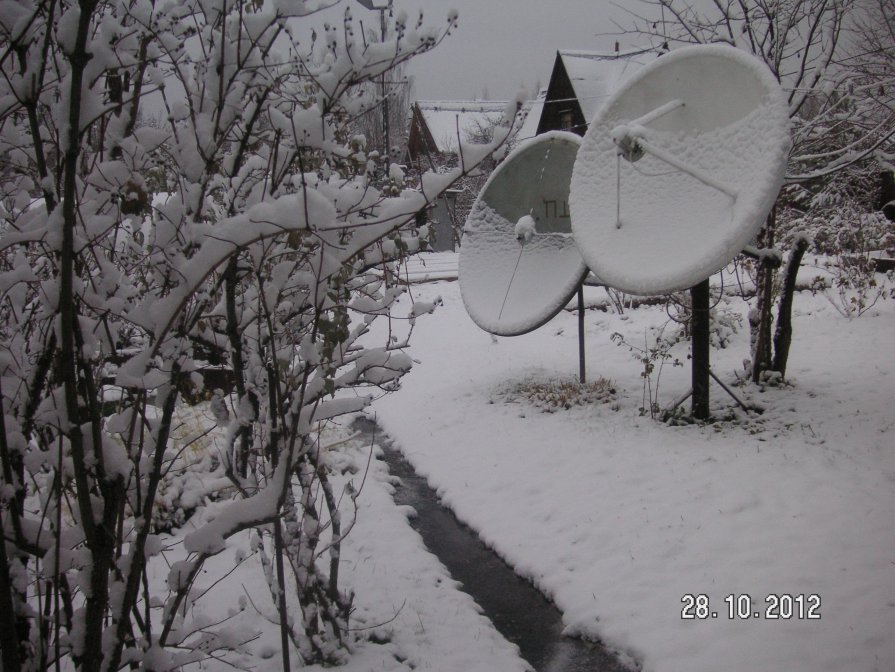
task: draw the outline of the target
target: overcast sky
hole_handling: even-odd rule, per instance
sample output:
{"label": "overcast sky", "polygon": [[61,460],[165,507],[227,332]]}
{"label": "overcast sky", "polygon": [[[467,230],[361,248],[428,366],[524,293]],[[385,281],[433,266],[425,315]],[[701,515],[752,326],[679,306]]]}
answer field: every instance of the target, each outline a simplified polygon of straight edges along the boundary
{"label": "overcast sky", "polygon": [[[501,100],[513,97],[522,86],[529,93],[538,82],[547,87],[557,49],[613,50],[616,38],[620,40],[622,48],[636,45],[634,36],[617,36],[618,29],[611,19],[623,24],[630,24],[631,18],[622,7],[644,10],[644,5],[636,0],[468,0],[394,0],[395,9],[405,9],[412,21],[422,7],[427,25],[441,25],[450,9],[459,10],[459,26],[455,33],[433,51],[412,60],[409,72],[415,79],[415,99],[444,100],[487,98]],[[358,6],[351,9],[355,19],[363,19],[366,14],[378,15]]]}

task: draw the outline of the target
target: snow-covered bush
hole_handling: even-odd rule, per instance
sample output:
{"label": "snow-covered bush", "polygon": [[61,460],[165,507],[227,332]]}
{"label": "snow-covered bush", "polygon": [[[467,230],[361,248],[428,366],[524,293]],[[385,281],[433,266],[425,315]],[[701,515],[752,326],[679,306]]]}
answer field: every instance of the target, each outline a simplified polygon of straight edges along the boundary
{"label": "snow-covered bush", "polygon": [[844,317],[849,318],[859,317],[872,308],[879,300],[889,298],[892,294],[895,277],[892,270],[884,274],[876,271],[876,261],[866,254],[833,258],[828,258],[822,262],[822,268],[827,272],[815,276],[811,285],[811,290],[825,296],[836,310]]}
{"label": "snow-covered bush", "polygon": [[627,348],[632,357],[642,365],[642,403],[639,409],[640,415],[649,415],[654,419],[659,416],[661,410],[658,401],[659,387],[665,363],[669,363],[673,366],[683,366],[682,360],[670,351],[683,340],[683,332],[679,329],[671,329],[671,333],[666,334],[669,325],[673,324],[673,320],[669,320],[657,327],[651,327],[643,334],[643,344],[635,343],[627,339],[623,333],[616,332],[611,335],[611,340],[619,346]]}
{"label": "snow-covered bush", "polygon": [[791,247],[796,236],[806,235],[811,242],[810,253],[835,257],[885,250],[895,240],[895,222],[890,221],[879,209],[880,167],[875,161],[865,161],[813,182],[789,185],[783,192],[787,206],[779,209],[779,225],[782,245],[787,248]]}
{"label": "snow-covered bush", "polygon": [[[710,306],[709,317],[709,336],[710,346],[717,349],[725,349],[730,345],[742,326],[743,319],[739,311],[731,308],[729,298],[722,296]],[[691,296],[687,291],[672,296],[669,303],[666,307],[666,312],[672,317],[672,321],[678,324],[678,328],[660,338],[670,347],[677,343],[691,340],[690,324],[691,306]]]}
{"label": "snow-covered bush", "polygon": [[882,212],[855,212],[846,217],[844,212],[832,211],[824,216],[805,216],[794,221],[793,230],[796,234],[805,233],[812,242],[812,251],[817,254],[839,258],[851,255],[865,255],[873,251],[895,252],[895,222],[888,220]]}
{"label": "snow-covered bush", "polygon": [[[453,12],[439,29],[396,15],[387,40],[368,45],[346,6],[343,21],[311,30],[308,20],[322,5],[314,0],[239,2],[128,0],[9,0],[0,9],[0,323],[0,521],[7,543],[0,545],[0,643],[3,670],[42,669],[55,665],[93,672],[140,665],[157,671],[173,669],[224,649],[235,639],[191,620],[194,582],[207,558],[222,551],[229,537],[254,527],[276,557],[273,595],[282,633],[284,669],[296,651],[304,662],[337,660],[351,602],[338,583],[338,557],[343,528],[328,472],[320,462],[314,430],[321,421],[365,407],[374,394],[394,388],[412,363],[405,351],[415,315],[398,315],[396,304],[404,289],[391,285],[387,268],[421,247],[414,215],[503,142],[464,149],[463,170],[423,176],[418,190],[402,189],[394,178],[385,190],[374,181],[376,159],[352,132],[352,121],[381,104],[359,86],[437,44],[456,24]],[[184,538],[184,558],[168,571],[153,529],[163,499],[182,509],[188,488],[167,479],[179,468],[177,429],[182,390],[198,397],[207,362],[225,361],[233,375],[234,402],[214,413],[225,437],[217,454],[221,478],[203,495],[232,497]],[[153,124],[139,122],[145,108],[164,111]],[[394,322],[379,338],[370,329],[376,320]],[[159,589],[149,577],[167,573],[168,587]]]}
{"label": "snow-covered bush", "polygon": [[229,495],[233,485],[225,477],[212,436],[216,425],[207,404],[193,406],[180,405],[175,412],[172,422],[171,439],[151,518],[152,533],[157,534],[171,531],[184,525],[196,509],[203,505],[207,498],[215,500]]}
{"label": "snow-covered bush", "polygon": [[811,243],[810,250],[819,256],[819,266],[823,271],[812,280],[812,290],[823,294],[840,314],[849,318],[862,315],[889,293],[887,276],[876,272],[875,255],[892,248],[895,241],[895,224],[880,211],[874,211],[879,183],[878,168],[869,162],[835,174],[820,184],[810,186],[793,186],[788,189],[793,206],[783,210],[781,219],[785,242],[791,244],[798,236],[806,236]]}

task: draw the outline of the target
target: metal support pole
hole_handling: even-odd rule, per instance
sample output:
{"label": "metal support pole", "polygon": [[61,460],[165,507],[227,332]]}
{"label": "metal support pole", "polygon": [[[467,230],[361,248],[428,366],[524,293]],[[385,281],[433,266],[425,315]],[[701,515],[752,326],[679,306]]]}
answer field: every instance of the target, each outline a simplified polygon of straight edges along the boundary
{"label": "metal support pole", "polygon": [[692,352],[692,414],[694,418],[701,420],[709,419],[710,352],[710,321],[709,317],[710,295],[709,282],[707,278],[690,289],[692,306],[690,324]]}
{"label": "metal support pole", "polygon": [[579,382],[583,385],[586,381],[585,354],[585,332],[584,305],[583,282],[579,287],[577,292],[578,312],[578,330],[579,352]]}

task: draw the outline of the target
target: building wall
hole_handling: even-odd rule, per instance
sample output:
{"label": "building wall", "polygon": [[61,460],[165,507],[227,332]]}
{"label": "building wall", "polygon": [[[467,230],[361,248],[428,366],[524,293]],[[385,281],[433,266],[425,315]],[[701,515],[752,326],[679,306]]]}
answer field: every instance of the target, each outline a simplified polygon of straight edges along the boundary
{"label": "building wall", "polygon": [[538,128],[538,134],[555,130],[562,130],[571,131],[583,137],[587,126],[570,79],[560,57],[558,55],[551,79]]}

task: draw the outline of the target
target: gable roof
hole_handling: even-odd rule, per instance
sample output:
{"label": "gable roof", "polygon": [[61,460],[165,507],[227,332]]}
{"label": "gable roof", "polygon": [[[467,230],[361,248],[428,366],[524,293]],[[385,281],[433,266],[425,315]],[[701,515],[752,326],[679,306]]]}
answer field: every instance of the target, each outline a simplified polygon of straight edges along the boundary
{"label": "gable roof", "polygon": [[521,111],[524,116],[523,120],[515,137],[518,142],[524,140],[534,137],[537,133],[539,124],[547,95],[547,88],[542,88],[538,93],[535,100],[526,102]]}
{"label": "gable roof", "polygon": [[608,53],[571,50],[559,50],[557,58],[562,60],[584,116],[589,123],[605,101],[619,86],[627,78],[648,62],[655,59],[657,55],[656,51],[650,48]]}
{"label": "gable roof", "polygon": [[461,140],[466,142],[469,134],[488,127],[502,119],[507,105],[507,101],[417,101],[414,106],[414,122],[423,121],[426,128],[424,134],[428,133],[427,142],[431,144],[428,150],[440,153],[458,152],[458,127]]}
{"label": "gable roof", "polygon": [[557,53],[545,101],[545,108],[537,131],[557,130],[563,127],[559,120],[570,112],[574,123],[571,130],[583,135],[587,125],[594,117],[604,103],[618,88],[622,83],[641,67],[658,56],[660,52],[652,48],[605,52],[570,50],[561,50]]}

